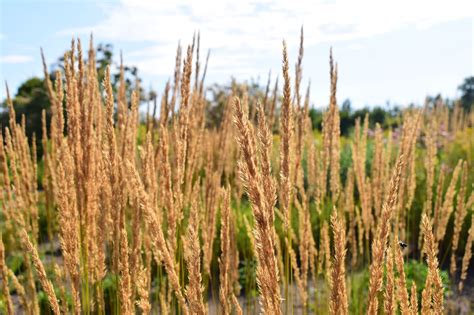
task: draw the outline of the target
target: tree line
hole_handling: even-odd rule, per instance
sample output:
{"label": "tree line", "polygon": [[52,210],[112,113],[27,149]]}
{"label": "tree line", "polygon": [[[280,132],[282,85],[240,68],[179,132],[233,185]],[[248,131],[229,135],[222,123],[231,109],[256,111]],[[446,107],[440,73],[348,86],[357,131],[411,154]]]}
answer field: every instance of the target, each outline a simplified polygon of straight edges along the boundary
{"label": "tree line", "polygon": [[[47,129],[48,131],[51,114],[50,105],[46,89],[44,78],[32,77],[23,82],[12,97],[13,104],[16,112],[16,121],[19,122],[25,115],[25,122],[26,132],[30,142],[35,138],[39,157],[42,153],[42,128],[41,121],[42,111],[46,110]],[[266,87],[254,80],[247,82],[238,82],[232,78],[228,84],[213,84],[206,89],[206,125],[210,128],[218,128],[223,114],[223,110],[230,94],[233,93],[240,97],[245,93],[248,97],[250,106],[256,106],[257,102],[269,95],[269,83]],[[350,99],[345,99],[340,106],[340,128],[342,136],[348,136],[355,126],[356,119],[363,118],[368,115],[371,128],[378,122],[383,128],[396,128],[400,121],[401,106],[388,104],[372,106],[368,106],[358,109],[353,108]],[[97,53],[96,64],[99,79],[103,79],[106,67],[110,65],[113,70],[111,79],[114,93],[117,92],[120,76],[120,63],[114,63],[114,49],[112,44],[100,44],[95,48]],[[474,76],[466,77],[458,89],[461,95],[459,99],[453,100],[447,99],[443,101],[452,108],[457,101],[467,113],[473,110],[474,103]],[[139,76],[138,67],[123,65],[124,70],[127,96],[131,94],[132,90],[139,86],[142,80]],[[309,112],[312,122],[313,129],[322,130],[323,110],[310,106]],[[141,103],[152,103],[157,104],[158,93],[151,89],[145,93],[144,89],[139,87]],[[51,80],[54,82],[57,71],[64,72],[64,57],[60,57],[50,66]],[[3,130],[8,124],[8,113],[5,99],[1,104],[0,122]],[[426,102],[435,103],[442,99],[441,95],[427,97]],[[276,88],[276,96],[280,101],[281,97]],[[408,106],[416,106],[412,104]]]}

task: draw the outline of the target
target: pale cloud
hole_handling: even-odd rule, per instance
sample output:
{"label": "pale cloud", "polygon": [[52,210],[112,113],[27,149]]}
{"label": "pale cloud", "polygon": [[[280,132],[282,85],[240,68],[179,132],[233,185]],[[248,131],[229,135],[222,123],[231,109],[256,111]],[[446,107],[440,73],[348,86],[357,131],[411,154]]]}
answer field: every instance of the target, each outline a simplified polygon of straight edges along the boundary
{"label": "pale cloud", "polygon": [[370,0],[347,0],[323,1],[313,0],[291,1],[257,1],[252,0],[230,1],[191,0],[187,1],[168,1],[122,0],[117,6],[106,6],[106,18],[97,24],[83,28],[66,30],[60,33],[69,35],[93,31],[100,33],[104,38],[129,41],[156,41],[164,44],[175,43],[176,39],[188,38],[191,32],[198,29],[208,37],[218,40],[220,45],[236,45],[250,41],[252,47],[265,47],[268,42],[277,39],[294,37],[295,33],[303,23],[308,31],[306,38],[309,44],[321,41],[361,38],[388,32],[410,25],[425,27],[442,22],[471,17],[473,6],[469,0],[454,0],[448,3],[436,0],[392,0],[388,1]]}
{"label": "pale cloud", "polygon": [[343,49],[347,50],[348,51],[355,51],[360,50],[365,48],[366,47],[362,44],[358,43],[352,43],[348,45],[343,47]]}
{"label": "pale cloud", "polygon": [[5,56],[0,56],[0,63],[3,64],[14,64],[27,63],[32,61],[34,59],[30,56],[26,55],[3,55]]}
{"label": "pale cloud", "polygon": [[366,38],[398,30],[406,27],[417,28],[426,28],[444,22],[471,17],[473,7],[470,0],[453,0],[449,2],[436,0],[392,0],[388,1],[372,0],[312,0],[292,1],[262,0],[222,1],[201,0],[171,1],[123,0],[117,5],[103,7],[106,17],[97,24],[82,28],[68,29],[58,33],[67,36],[86,34],[93,32],[104,40],[149,43],[149,47],[127,53],[125,58],[139,67],[142,73],[160,75],[172,73],[175,53],[178,40],[185,44],[189,43],[193,32],[199,30],[203,36],[202,47],[212,49],[212,72],[224,69],[245,73],[253,68],[259,71],[257,55],[277,55],[281,48],[281,40],[285,38],[288,42],[288,46],[296,49],[299,38],[299,27],[305,25],[305,47],[324,42],[334,43],[340,41]]}

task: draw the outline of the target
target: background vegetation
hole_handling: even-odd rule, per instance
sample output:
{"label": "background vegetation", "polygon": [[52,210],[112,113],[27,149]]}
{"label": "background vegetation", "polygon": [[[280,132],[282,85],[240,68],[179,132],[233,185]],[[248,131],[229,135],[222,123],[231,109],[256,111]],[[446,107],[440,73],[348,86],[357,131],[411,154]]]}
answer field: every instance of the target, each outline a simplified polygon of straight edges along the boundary
{"label": "background vegetation", "polygon": [[289,313],[405,313],[459,311],[459,303],[451,309],[450,303],[472,293],[473,198],[474,104],[474,77],[466,78],[460,86],[460,100],[444,100],[439,96],[426,98],[426,104],[393,107],[381,106],[353,109],[349,100],[337,103],[337,70],[331,57],[331,93],[328,106],[321,111],[311,107],[310,97],[300,92],[303,52],[303,36],[294,78],[290,78],[285,47],[283,57],[283,83],[271,82],[263,86],[256,82],[204,85],[206,67],[199,64],[199,40],[189,46],[183,58],[179,47],[174,79],[161,94],[141,89],[138,69],[113,62],[113,48],[111,44],[92,45],[85,58],[79,43],[49,68],[45,66],[45,79],[32,78],[24,82],[13,96],[2,103],[0,232],[2,237],[0,252],[2,287],[0,310],[6,313],[177,313]]}

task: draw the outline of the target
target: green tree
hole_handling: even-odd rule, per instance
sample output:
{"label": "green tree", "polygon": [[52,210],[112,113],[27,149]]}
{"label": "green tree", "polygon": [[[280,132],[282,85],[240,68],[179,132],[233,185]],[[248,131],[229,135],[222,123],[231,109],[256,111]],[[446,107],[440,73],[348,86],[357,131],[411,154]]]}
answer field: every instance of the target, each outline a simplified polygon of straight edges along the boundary
{"label": "green tree", "polygon": [[257,101],[262,102],[265,94],[265,87],[263,87],[257,82],[253,80],[249,83],[241,83],[232,78],[230,84],[225,85],[215,84],[210,87],[208,91],[211,95],[207,102],[206,115],[206,127],[219,127],[222,119],[224,109],[230,95],[235,95],[242,99],[245,89],[248,96],[249,110],[250,114],[255,113]]}
{"label": "green tree", "polygon": [[474,105],[474,76],[470,76],[472,77],[465,78],[464,82],[458,88],[462,94],[461,98],[460,99],[462,106],[463,107],[465,111],[471,111]]}
{"label": "green tree", "polygon": [[311,121],[313,130],[314,129],[322,130],[322,125],[323,115],[321,111],[316,109],[317,108],[310,108],[309,110],[309,114]]}
{"label": "green tree", "polygon": [[340,128],[341,134],[347,136],[354,125],[354,120],[352,116],[352,107],[350,99],[347,99],[343,101],[340,112]]}
{"label": "green tree", "polygon": [[[49,121],[50,111],[49,112],[50,104],[47,93],[45,88],[44,79],[33,77],[21,84],[12,100],[16,115],[15,119],[17,122],[21,121],[23,114],[25,117],[25,126],[26,132],[31,145],[33,134],[36,134],[36,142],[38,151],[38,155],[42,154],[41,140],[42,132],[41,118],[43,109],[45,109],[47,113],[47,121]],[[2,104],[2,112],[0,119],[3,128],[2,129],[8,125],[9,115],[7,108],[6,99]]]}

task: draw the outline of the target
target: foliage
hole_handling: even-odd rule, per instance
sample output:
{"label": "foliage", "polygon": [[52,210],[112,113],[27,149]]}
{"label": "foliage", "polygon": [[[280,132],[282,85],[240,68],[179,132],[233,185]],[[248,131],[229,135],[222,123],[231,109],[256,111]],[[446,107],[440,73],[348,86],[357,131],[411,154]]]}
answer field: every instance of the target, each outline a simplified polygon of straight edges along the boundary
{"label": "foliage", "polygon": [[[47,112],[47,119],[50,120],[50,104],[44,83],[44,79],[33,77],[21,84],[12,100],[16,113],[15,121],[20,122],[23,116],[25,117],[26,129],[27,136],[31,143],[34,134],[36,138],[36,145],[38,149],[38,156],[42,156],[42,148],[41,144],[42,134],[41,118],[43,109]],[[0,116],[0,122],[3,127],[2,129],[8,125],[9,115],[6,102],[5,100],[2,104],[3,111]]]}
{"label": "foliage", "polygon": [[465,78],[464,82],[458,87],[458,89],[462,94],[460,100],[461,104],[465,111],[472,111],[472,110],[474,106],[474,76],[470,76],[472,77]]}
{"label": "foliage", "polygon": [[232,78],[230,83],[222,85],[220,84],[214,84],[207,89],[206,125],[209,128],[219,128],[222,120],[223,111],[229,100],[230,95],[236,96],[240,98],[247,97],[249,102],[250,112],[255,112],[257,102],[262,102],[265,92],[264,88],[256,80],[250,80],[250,82],[239,82]]}

